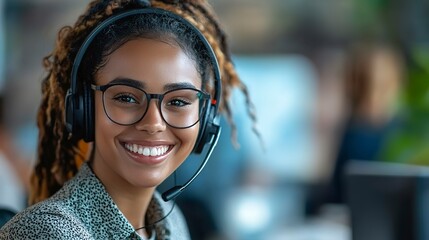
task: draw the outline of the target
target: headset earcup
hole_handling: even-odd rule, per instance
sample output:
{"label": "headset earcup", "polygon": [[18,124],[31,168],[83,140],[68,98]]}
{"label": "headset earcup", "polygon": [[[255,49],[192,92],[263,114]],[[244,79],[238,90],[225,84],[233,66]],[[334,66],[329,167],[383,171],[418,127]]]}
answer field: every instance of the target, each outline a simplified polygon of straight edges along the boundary
{"label": "headset earcup", "polygon": [[94,117],[93,96],[92,90],[88,86],[84,85],[83,90],[81,95],[77,94],[73,94],[69,88],[65,100],[65,123],[67,130],[71,133],[74,138],[79,139],[83,138],[87,142],[93,141],[94,135]]}
{"label": "headset earcup", "polygon": [[73,137],[78,139],[82,138],[83,123],[84,111],[83,99],[82,96],[78,95],[72,93],[70,89],[69,89],[66,96],[66,102],[65,106],[66,114],[66,126],[67,130],[71,133]]}
{"label": "headset earcup", "polygon": [[67,92],[65,100],[65,124],[66,128],[69,133],[73,134],[74,122],[74,106],[73,93],[72,95],[71,90],[70,88]]}
{"label": "headset earcup", "polygon": [[95,124],[94,103],[94,94],[91,88],[90,88],[89,84],[84,84],[83,98],[84,100],[83,104],[84,108],[84,116],[82,120],[83,120],[84,127],[82,130],[83,137],[84,141],[89,142],[93,141],[95,136],[95,130],[94,126]]}
{"label": "headset earcup", "polygon": [[193,153],[200,154],[202,151],[205,145],[210,142],[211,139],[214,131],[215,130],[214,121],[216,115],[215,112],[215,107],[214,107],[210,105],[207,110],[203,117],[200,121],[201,126],[200,127],[200,132],[193,150]]}

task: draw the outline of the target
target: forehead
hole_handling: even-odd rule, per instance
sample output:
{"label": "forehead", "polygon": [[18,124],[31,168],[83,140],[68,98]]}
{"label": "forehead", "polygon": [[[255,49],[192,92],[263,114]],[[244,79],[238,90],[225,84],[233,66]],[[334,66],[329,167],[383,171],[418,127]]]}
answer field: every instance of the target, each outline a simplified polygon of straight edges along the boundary
{"label": "forehead", "polygon": [[188,56],[179,45],[172,41],[166,41],[143,38],[139,38],[126,42],[114,51],[107,57],[106,64],[97,72],[96,77],[97,84],[106,84],[117,78],[128,78],[142,81],[147,85],[150,83],[155,83],[163,85],[176,82],[190,82],[195,86],[201,86],[201,80],[196,67],[195,61]]}

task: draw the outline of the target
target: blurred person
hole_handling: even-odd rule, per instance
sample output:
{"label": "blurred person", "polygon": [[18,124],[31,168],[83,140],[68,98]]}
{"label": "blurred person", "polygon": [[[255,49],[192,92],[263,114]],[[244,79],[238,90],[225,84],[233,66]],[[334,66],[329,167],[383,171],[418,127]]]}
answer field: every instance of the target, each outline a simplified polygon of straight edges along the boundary
{"label": "blurred person", "polygon": [[344,61],[344,80],[342,96],[344,101],[342,117],[339,121],[341,125],[338,146],[335,151],[333,165],[326,182],[309,189],[306,206],[306,213],[310,215],[319,214],[322,206],[328,203],[341,204],[345,202],[343,194],[344,189],[343,180],[345,168],[349,160],[379,161],[382,150],[390,135],[400,124],[400,118],[398,112],[398,102],[404,75],[404,60],[398,49],[391,45],[379,43],[358,43],[345,50]]}
{"label": "blurred person", "polygon": [[344,168],[349,160],[379,161],[380,153],[389,135],[399,125],[399,116],[397,110],[401,87],[404,76],[404,62],[398,49],[386,44],[378,43],[376,44],[360,44],[352,47],[346,60],[345,98],[346,102],[346,115],[343,135],[342,133],[328,192],[327,201],[333,203],[344,203],[343,189],[344,191],[343,180]]}
{"label": "blurred person", "polygon": [[366,44],[360,45],[350,51],[350,57],[346,63],[346,85],[345,97],[348,102],[348,115],[346,112],[346,120],[342,137],[339,148],[334,170],[332,177],[332,190],[328,201],[336,203],[344,203],[342,176],[348,160],[380,161],[380,153],[389,135],[399,124],[399,116],[397,113],[397,107],[404,75],[404,63],[399,51],[392,46],[381,44]]}
{"label": "blurred person", "polygon": [[[179,209],[171,202],[200,172],[210,156],[220,132],[217,113],[224,113],[233,127],[231,107],[228,101],[232,90],[237,87],[247,94],[245,85],[240,81],[234,69],[225,36],[211,7],[206,1],[191,1],[95,0],[90,3],[86,11],[73,26],[62,28],[59,33],[56,47],[52,53],[43,60],[48,74],[42,84],[42,98],[38,118],[39,133],[38,158],[32,178],[32,191],[29,197],[32,206],[17,215],[0,230],[0,239],[42,239],[46,238],[75,239],[189,239],[188,228]],[[185,184],[175,186],[161,195],[154,189],[177,170],[191,153],[202,154],[200,167]],[[82,144],[82,140],[92,142],[88,160]]]}

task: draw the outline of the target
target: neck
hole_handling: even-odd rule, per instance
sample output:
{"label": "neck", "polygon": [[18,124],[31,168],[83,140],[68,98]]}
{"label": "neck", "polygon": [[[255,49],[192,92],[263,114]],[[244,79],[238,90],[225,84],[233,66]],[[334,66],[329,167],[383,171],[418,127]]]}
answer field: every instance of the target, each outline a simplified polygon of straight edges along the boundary
{"label": "neck", "polygon": [[108,191],[111,196],[113,200],[124,215],[134,228],[135,229],[143,227],[146,223],[145,218],[146,213],[153,194],[153,189],[141,192],[133,192],[129,191],[122,189],[118,189],[114,191],[110,192]]}
{"label": "neck", "polygon": [[[104,164],[93,161],[92,166],[94,173],[98,177],[105,187],[107,191],[119,209],[133,227],[135,229],[145,226],[145,215],[155,190],[155,188],[145,188],[133,186],[117,175],[107,174],[109,171]],[[144,228],[138,231],[138,233],[143,236],[147,235]]]}

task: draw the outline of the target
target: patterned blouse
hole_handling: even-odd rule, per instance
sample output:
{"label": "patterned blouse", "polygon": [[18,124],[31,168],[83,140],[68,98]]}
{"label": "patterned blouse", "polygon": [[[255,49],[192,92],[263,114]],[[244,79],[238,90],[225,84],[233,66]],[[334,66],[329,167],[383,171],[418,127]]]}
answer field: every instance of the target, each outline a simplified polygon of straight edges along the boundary
{"label": "patterned blouse", "polygon": [[[84,164],[74,178],[68,182],[54,195],[50,198],[34,205],[19,213],[0,229],[0,240],[7,239],[145,239],[136,233],[133,227],[128,221],[115,204],[103,185],[95,175],[87,164]],[[179,209],[175,206],[172,211],[167,217],[150,228],[148,232],[152,232],[150,239],[175,239],[186,240],[190,238],[186,223]],[[149,206],[146,216],[146,222],[155,222],[163,218],[172,208],[172,203],[162,201],[158,193],[156,193],[153,198]]]}

